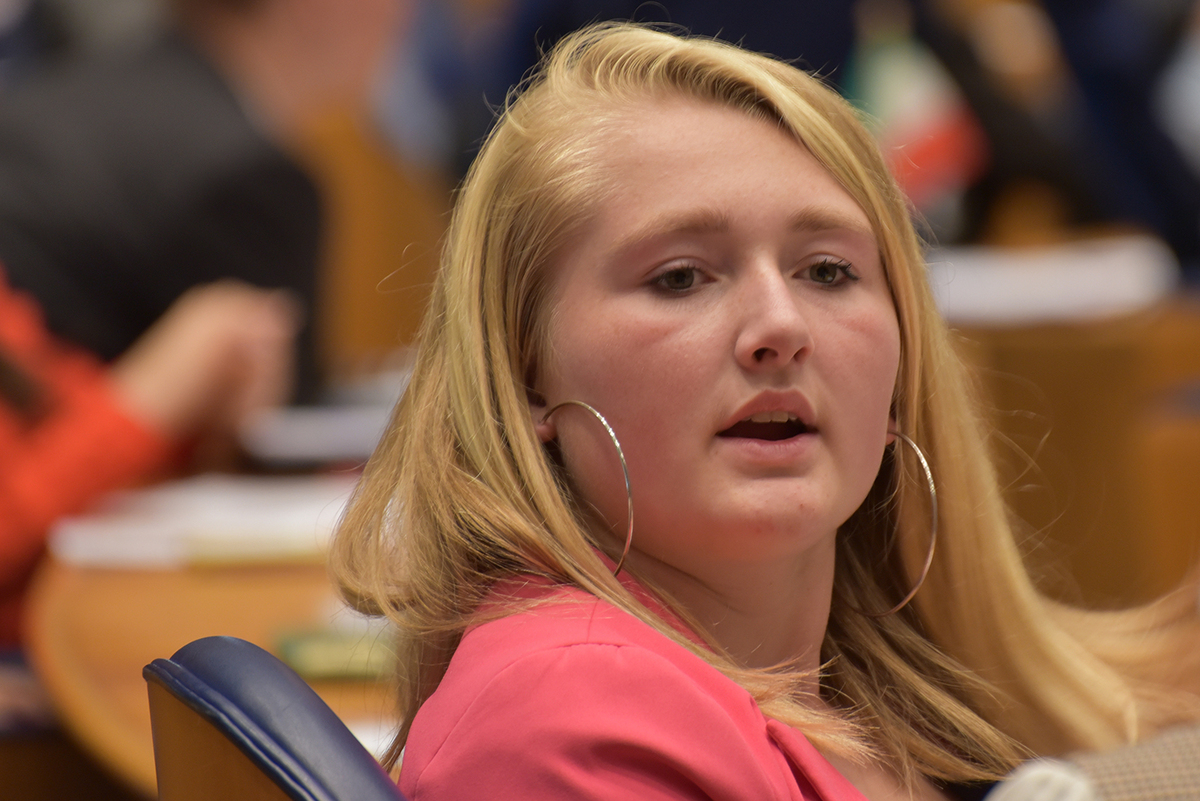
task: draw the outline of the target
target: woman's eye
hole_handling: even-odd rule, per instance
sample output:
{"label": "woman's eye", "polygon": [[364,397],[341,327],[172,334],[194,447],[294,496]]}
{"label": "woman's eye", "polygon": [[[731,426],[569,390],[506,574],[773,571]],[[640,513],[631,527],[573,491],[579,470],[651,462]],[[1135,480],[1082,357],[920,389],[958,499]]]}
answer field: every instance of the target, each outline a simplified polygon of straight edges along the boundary
{"label": "woman's eye", "polygon": [[818,284],[829,286],[841,283],[845,280],[858,281],[858,276],[854,274],[849,263],[842,261],[822,261],[807,268],[808,278]]}
{"label": "woman's eye", "polygon": [[680,267],[666,271],[654,279],[657,286],[672,292],[681,292],[691,289],[697,284],[698,276],[698,269],[691,267]]}

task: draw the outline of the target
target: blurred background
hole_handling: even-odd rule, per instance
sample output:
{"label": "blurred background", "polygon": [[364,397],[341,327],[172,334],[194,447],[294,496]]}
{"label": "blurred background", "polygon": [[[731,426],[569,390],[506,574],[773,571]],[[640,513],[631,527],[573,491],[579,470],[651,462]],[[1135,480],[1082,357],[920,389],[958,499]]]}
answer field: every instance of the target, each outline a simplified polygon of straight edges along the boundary
{"label": "blurred background", "polygon": [[[1200,50],[1200,3],[1189,0],[657,0],[0,0],[0,267],[12,289],[35,299],[50,335],[114,367],[189,288],[228,277],[269,288],[284,287],[301,312],[294,339],[294,378],[275,413],[243,419],[219,449],[195,448],[171,475],[213,468],[277,472],[357,463],[403,385],[408,351],[425,303],[454,190],[509,90],[557,38],[587,22],[614,18],[666,23],[788,59],[819,74],[860,109],[907,193],[927,242],[934,291],[972,364],[993,423],[992,442],[1032,565],[1048,591],[1064,599],[1107,608],[1147,600],[1175,586],[1196,563],[1200,536]],[[63,739],[49,760],[76,759],[81,797],[123,797],[130,791]],[[41,775],[12,740],[0,753],[0,775]],[[34,777],[26,797],[41,797]]]}

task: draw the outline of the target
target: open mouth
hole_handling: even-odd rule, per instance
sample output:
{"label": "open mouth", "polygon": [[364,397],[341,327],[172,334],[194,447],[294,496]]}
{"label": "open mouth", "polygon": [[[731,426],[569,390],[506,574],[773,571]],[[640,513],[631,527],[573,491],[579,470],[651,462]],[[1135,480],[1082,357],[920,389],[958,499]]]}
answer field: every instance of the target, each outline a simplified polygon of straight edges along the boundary
{"label": "open mouth", "polygon": [[771,441],[780,441],[808,433],[813,430],[795,416],[783,411],[758,413],[735,424],[717,435],[723,437],[757,439]]}

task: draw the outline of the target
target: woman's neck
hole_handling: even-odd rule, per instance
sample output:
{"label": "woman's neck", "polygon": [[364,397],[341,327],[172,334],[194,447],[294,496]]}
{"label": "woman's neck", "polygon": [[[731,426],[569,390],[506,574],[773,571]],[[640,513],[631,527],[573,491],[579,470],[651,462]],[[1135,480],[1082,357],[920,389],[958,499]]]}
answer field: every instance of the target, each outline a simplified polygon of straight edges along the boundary
{"label": "woman's neck", "polygon": [[789,661],[796,668],[813,671],[814,679],[820,664],[820,651],[828,620],[832,590],[834,559],[834,539],[830,537],[797,558],[773,560],[767,563],[724,564],[704,575],[675,567],[634,550],[627,564],[672,595],[730,655],[745,667],[767,668]]}

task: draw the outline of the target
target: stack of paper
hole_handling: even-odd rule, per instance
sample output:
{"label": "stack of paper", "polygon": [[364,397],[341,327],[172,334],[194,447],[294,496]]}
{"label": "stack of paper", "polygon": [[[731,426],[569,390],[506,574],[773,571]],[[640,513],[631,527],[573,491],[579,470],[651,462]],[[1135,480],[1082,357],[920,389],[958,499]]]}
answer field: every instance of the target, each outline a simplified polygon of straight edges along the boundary
{"label": "stack of paper", "polygon": [[942,313],[952,323],[976,325],[1025,325],[1094,319],[1131,313],[1148,307],[1172,293],[1179,284],[1181,272],[1177,258],[1161,240],[1149,236],[1133,235],[1076,241],[1053,246],[1022,248],[958,247],[933,250],[928,256],[930,283]]}
{"label": "stack of paper", "polygon": [[207,474],[138,491],[115,494],[87,515],[63,519],[52,531],[48,547],[57,558],[68,563],[127,568],[171,568],[208,563],[270,561],[312,561],[320,559],[356,481],[356,473],[285,477]]}

